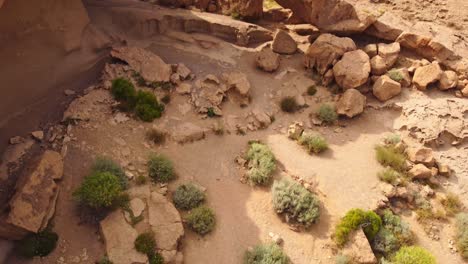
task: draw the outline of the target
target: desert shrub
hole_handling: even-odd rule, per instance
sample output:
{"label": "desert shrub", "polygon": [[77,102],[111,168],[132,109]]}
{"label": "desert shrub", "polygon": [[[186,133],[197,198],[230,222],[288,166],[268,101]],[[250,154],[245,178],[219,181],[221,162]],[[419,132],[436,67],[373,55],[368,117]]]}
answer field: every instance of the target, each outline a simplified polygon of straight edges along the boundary
{"label": "desert shrub", "polygon": [[318,154],[328,149],[328,144],[326,140],[326,139],[319,135],[317,135],[303,134],[299,139],[298,143],[303,146],[305,146],[310,153],[313,153]]}
{"label": "desert shrub", "polygon": [[397,185],[401,176],[402,175],[398,172],[391,168],[387,168],[382,171],[378,173],[378,178],[382,181],[386,182],[393,185]]}
{"label": "desert shrub", "polygon": [[178,209],[187,210],[193,209],[201,204],[205,200],[205,196],[204,192],[194,185],[190,183],[184,184],[179,186],[174,192],[172,197],[175,205]]}
{"label": "desert shrub", "polygon": [[405,161],[406,163],[406,157],[395,148],[396,147],[390,146],[379,146],[381,145],[375,147],[376,153],[376,158],[378,162],[384,166],[388,166],[392,168],[397,171],[401,172],[405,170],[406,166]]}
{"label": "desert shrub", "polygon": [[134,100],[136,93],[135,89],[132,83],[128,80],[124,78],[117,78],[112,81],[111,92],[115,99],[119,101],[130,101]]}
{"label": "desert shrub", "polygon": [[202,205],[190,211],[186,219],[189,227],[197,233],[203,235],[207,234],[213,230],[215,226],[216,222],[215,216],[211,208],[206,206]]}
{"label": "desert shrub", "polygon": [[142,175],[138,175],[135,180],[137,185],[143,185],[147,183],[147,177],[146,177]]}
{"label": "desert shrub", "polygon": [[286,97],[285,97],[281,100],[280,105],[281,109],[283,112],[292,113],[298,110],[299,108],[299,106],[295,98],[290,96]]}
{"label": "desert shrub", "polygon": [[146,91],[139,91],[136,96],[136,102],[135,113],[141,120],[146,122],[150,122],[157,118],[161,117],[162,113],[164,110],[164,105],[160,104],[154,94]]}
{"label": "desert shrub", "polygon": [[431,254],[431,253],[424,249],[420,247],[415,246],[412,246],[408,247],[402,247],[395,255],[392,260],[392,263],[397,264],[436,264],[436,260],[435,259]]}
{"label": "desert shrub", "polygon": [[255,246],[252,250],[247,250],[244,256],[244,264],[290,264],[290,259],[282,250],[278,245],[274,244],[266,244],[264,245],[259,245]]}
{"label": "desert shrub", "polygon": [[282,7],[274,0],[266,0],[264,1],[263,2],[263,6],[265,9],[280,8]]}
{"label": "desert shrub", "polygon": [[139,234],[134,243],[135,248],[138,252],[143,253],[149,255],[153,254],[153,253],[156,248],[156,244],[154,236],[154,233],[150,232],[144,232],[146,233]]}
{"label": "desert shrub", "polygon": [[45,230],[40,232],[27,235],[26,237],[21,240],[17,242],[16,249],[18,254],[23,257],[28,258],[32,258],[36,256],[40,256],[41,257],[46,256],[52,252],[55,248],[58,240],[58,235],[54,232],[47,230]]}
{"label": "desert shrub", "polygon": [[350,260],[348,256],[344,255],[337,255],[335,260],[335,264],[349,264],[350,262]]}
{"label": "desert shrub", "polygon": [[175,174],[172,162],[166,157],[162,155],[154,154],[152,155],[151,155],[149,159],[148,164],[149,175],[154,182],[168,182],[174,179],[175,178]]}
{"label": "desert shrub", "polygon": [[275,171],[276,167],[276,163],[275,158],[269,147],[263,144],[259,143],[252,143],[249,147],[246,157],[248,161],[248,170],[247,174],[249,180],[252,184],[265,185],[269,183],[271,179],[271,174]]}
{"label": "desert shrub", "polygon": [[167,95],[164,95],[161,99],[162,102],[167,105],[168,104],[170,103],[171,99],[170,95],[169,94],[165,94]]}
{"label": "desert shrub", "polygon": [[149,86],[154,89],[159,88],[163,90],[168,91],[172,89],[173,88],[173,84],[170,82],[151,82]]}
{"label": "desert shrub", "polygon": [[319,201],[317,197],[298,183],[283,179],[279,181],[275,181],[272,188],[273,204],[275,211],[279,214],[286,214],[288,219],[292,220],[307,227],[316,222],[319,218],[320,214]]}
{"label": "desert shrub", "polygon": [[400,141],[401,143],[401,139],[400,135],[396,134],[389,134],[391,135],[387,135],[384,139],[384,142],[387,144],[391,145],[395,145],[399,143]]}
{"label": "desert shrub", "polygon": [[155,252],[153,254],[149,255],[148,256],[149,264],[164,264],[164,259],[159,253]]}
{"label": "desert shrub", "polygon": [[394,69],[391,70],[387,73],[390,78],[395,81],[400,82],[402,79],[403,81],[403,76],[398,70]]}
{"label": "desert shrub", "polygon": [[322,104],[319,108],[317,113],[317,117],[325,123],[330,124],[334,123],[337,120],[338,116],[334,107],[328,104]]}
{"label": "desert shrub", "polygon": [[122,191],[122,187],[118,177],[108,172],[96,172],[84,178],[83,182],[78,189],[74,191],[73,196],[80,202],[84,204],[93,208],[103,208],[110,207],[119,197]]}
{"label": "desert shrub", "polygon": [[211,118],[216,117],[216,115],[215,111],[213,107],[208,107],[207,110],[207,116]]}
{"label": "desert shrub", "polygon": [[400,217],[394,214],[388,209],[384,210],[381,216],[382,222],[382,226],[372,242],[372,248],[376,251],[385,255],[388,256],[392,254],[396,251],[402,246],[410,245],[414,241],[414,236],[409,226],[406,222],[402,221]]}
{"label": "desert shrub", "polygon": [[108,158],[104,157],[98,157],[94,162],[94,163],[91,169],[92,173],[107,172],[108,172],[116,176],[117,176],[122,187],[122,189],[126,189],[128,184],[128,180],[122,167],[114,161]]}
{"label": "desert shrub", "polygon": [[307,90],[307,94],[311,96],[315,95],[317,91],[317,89],[315,85],[310,85],[312,86],[309,86]]}
{"label": "desert shrub", "polygon": [[336,227],[334,237],[337,245],[342,246],[347,242],[348,236],[352,231],[362,227],[365,234],[367,238],[371,241],[379,231],[382,224],[382,221],[378,215],[372,211],[364,211],[361,209],[352,209],[346,213],[346,214],[341,220]]}
{"label": "desert shrub", "polygon": [[463,258],[468,259],[468,213],[459,213],[456,217],[456,238],[455,238],[458,249]]}
{"label": "desert shrub", "polygon": [[146,81],[141,75],[139,72],[134,71],[132,75],[133,78],[139,86],[146,86]]}
{"label": "desert shrub", "polygon": [[444,207],[445,211],[446,211],[447,215],[452,216],[460,212],[460,211],[462,207],[462,202],[461,202],[459,197],[456,194],[449,192],[444,199],[442,199],[441,203]]}
{"label": "desert shrub", "polygon": [[146,138],[151,141],[158,145],[159,145],[164,143],[166,139],[166,133],[157,129],[153,128],[146,132]]}
{"label": "desert shrub", "polygon": [[109,260],[110,259],[106,256],[102,257],[97,263],[98,264],[114,264]]}

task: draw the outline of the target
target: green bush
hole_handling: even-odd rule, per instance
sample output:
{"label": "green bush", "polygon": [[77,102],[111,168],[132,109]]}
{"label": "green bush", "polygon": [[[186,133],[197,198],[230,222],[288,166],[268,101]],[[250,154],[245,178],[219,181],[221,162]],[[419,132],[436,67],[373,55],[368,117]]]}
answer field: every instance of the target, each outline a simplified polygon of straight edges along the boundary
{"label": "green bush", "polygon": [[179,186],[174,192],[172,197],[175,205],[178,209],[187,210],[193,209],[201,204],[205,200],[205,196],[204,192],[194,185],[190,183],[184,184]]}
{"label": "green bush", "polygon": [[136,91],[133,84],[128,80],[124,78],[117,78],[112,81],[111,92],[115,99],[119,101],[124,101],[128,102],[134,100],[135,94],[136,96]]}
{"label": "green bush", "polygon": [[325,123],[330,124],[334,123],[337,120],[338,116],[334,107],[328,104],[324,104],[320,106],[317,113],[317,117]]}
{"label": "green bush", "polygon": [[168,182],[174,179],[175,178],[175,174],[172,162],[166,157],[162,155],[152,154],[149,159],[148,164],[149,175],[154,182],[161,182],[163,183]]}
{"label": "green bush", "polygon": [[284,112],[291,113],[296,112],[299,108],[299,104],[298,106],[296,99],[293,97],[289,96],[283,98],[280,103],[281,110]]}
{"label": "green bush", "polygon": [[459,213],[456,217],[456,238],[455,238],[458,249],[463,258],[468,259],[468,213]]}
{"label": "green bush", "polygon": [[109,260],[110,259],[106,256],[102,257],[97,263],[98,264],[114,264]]}
{"label": "green bush", "polygon": [[265,245],[257,245],[251,250],[246,251],[244,258],[244,264],[290,264],[290,259],[282,250],[278,245],[274,244],[267,244]]}
{"label": "green bush", "polygon": [[151,141],[158,145],[159,145],[164,143],[166,139],[166,133],[157,129],[153,128],[146,132],[146,138]]}
{"label": "green bush", "polygon": [[216,114],[213,107],[208,107],[207,110],[207,116],[211,118],[216,117]]}
{"label": "green bush", "polygon": [[187,216],[186,220],[190,228],[200,235],[204,235],[210,233],[214,229],[216,222],[215,216],[213,212],[209,207],[202,205],[190,211]]}
{"label": "green bush", "polygon": [[311,96],[315,95],[317,91],[317,89],[315,85],[310,85],[312,86],[309,86],[307,90],[307,94]]}
{"label": "green bush", "polygon": [[164,105],[159,103],[157,99],[153,93],[145,91],[138,91],[136,98],[136,103],[135,112],[138,117],[142,120],[146,122],[150,122],[157,118],[160,118],[164,109]]}
{"label": "green bush", "polygon": [[132,75],[133,79],[135,80],[139,87],[140,86],[146,86],[146,81],[141,75],[139,72],[134,71]]}
{"label": "green bush", "polygon": [[397,134],[389,134],[391,135],[387,135],[384,140],[385,143],[391,145],[395,145],[401,142],[401,136]]}
{"label": "green bush", "polygon": [[150,255],[148,255],[149,263],[150,264],[164,264],[164,258],[158,253],[156,252]]}
{"label": "green bush", "polygon": [[169,94],[165,94],[167,95],[164,95],[161,99],[162,102],[167,105],[168,104],[169,104],[171,100],[171,96]]}
{"label": "green bush", "polygon": [[119,180],[122,187],[122,189],[126,189],[128,185],[128,181],[127,176],[126,176],[124,171],[121,166],[112,160],[104,157],[98,157],[94,162],[94,163],[91,169],[92,173],[108,172],[116,176]]}
{"label": "green bush", "polygon": [[138,252],[143,253],[149,255],[153,254],[156,248],[156,244],[153,232],[144,232],[146,233],[139,234],[134,243],[135,248]]}
{"label": "green bush", "polygon": [[462,202],[461,202],[459,197],[456,194],[449,192],[444,199],[442,199],[441,203],[444,207],[445,211],[446,211],[447,215],[452,216],[460,212],[462,208]]}
{"label": "green bush", "polygon": [[414,236],[409,226],[406,222],[402,221],[400,217],[394,214],[388,209],[383,211],[381,216],[382,220],[382,226],[372,242],[372,246],[373,250],[382,254],[386,256],[390,256],[402,246],[411,245],[414,239]]}
{"label": "green bush", "polygon": [[394,147],[392,146],[379,146],[381,145],[375,147],[376,153],[376,158],[378,162],[384,166],[388,166],[392,168],[397,171],[401,172],[405,170],[406,166],[405,161],[406,163],[406,157]]}
{"label": "green bush", "polygon": [[335,261],[336,264],[349,264],[351,263],[349,257],[345,255],[337,255]]}
{"label": "green bush", "polygon": [[352,231],[362,227],[365,234],[367,238],[371,241],[379,231],[382,224],[382,221],[378,215],[372,211],[364,211],[361,209],[352,209],[346,213],[346,214],[341,220],[336,227],[334,237],[335,241],[338,246],[342,246],[348,241],[348,236]]}
{"label": "green bush", "polygon": [[32,258],[36,256],[44,257],[51,253],[56,247],[58,239],[58,235],[54,232],[46,230],[37,233],[30,234],[21,240],[17,242],[16,250],[19,255],[26,258]]}
{"label": "green bush", "polygon": [[435,258],[431,255],[431,253],[424,249],[420,247],[415,246],[411,246],[409,247],[403,247],[397,252],[392,260],[392,264],[436,264],[436,262]]}
{"label": "green bush", "polygon": [[276,161],[274,156],[269,147],[263,144],[259,143],[252,143],[249,147],[246,157],[248,161],[248,170],[247,175],[249,180],[252,184],[265,185],[269,183],[271,179],[271,175],[276,169]]}
{"label": "green bush", "polygon": [[147,177],[143,176],[144,175],[139,175],[135,178],[137,179],[135,180],[137,185],[143,185],[147,183]]}
{"label": "green bush", "polygon": [[389,73],[387,73],[390,78],[395,81],[398,82],[402,81],[404,77],[403,76],[397,69],[393,69],[389,71],[387,72]]}
{"label": "green bush", "polygon": [[378,173],[378,178],[382,181],[386,182],[393,185],[397,185],[401,176],[401,174],[393,169],[391,168],[386,168],[386,169]]}
{"label": "green bush", "polygon": [[122,192],[122,188],[121,184],[116,176],[108,172],[96,172],[84,178],[84,180],[81,185],[72,195],[80,202],[84,204],[93,208],[103,208],[110,207],[118,198]]}
{"label": "green bush", "polygon": [[316,196],[299,184],[298,183],[283,179],[279,181],[275,181],[272,188],[273,204],[275,211],[279,214],[286,214],[288,219],[292,220],[307,227],[316,222],[319,218],[320,214],[319,201]]}
{"label": "green bush", "polygon": [[303,134],[299,139],[298,143],[303,146],[305,146],[310,153],[313,153],[318,154],[328,149],[328,144],[326,140],[326,139],[319,135],[317,135]]}

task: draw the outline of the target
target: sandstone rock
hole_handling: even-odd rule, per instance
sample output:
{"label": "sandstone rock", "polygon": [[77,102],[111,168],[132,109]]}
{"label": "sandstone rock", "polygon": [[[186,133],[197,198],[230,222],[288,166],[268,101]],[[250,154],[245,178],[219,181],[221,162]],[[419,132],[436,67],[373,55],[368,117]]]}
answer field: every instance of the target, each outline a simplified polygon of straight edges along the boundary
{"label": "sandstone rock", "polygon": [[386,11],[385,13],[378,17],[376,21],[368,28],[367,27],[366,33],[377,37],[381,39],[385,39],[387,40],[394,41],[405,31],[410,29],[411,25],[410,23],[404,20],[398,15],[392,12]]}
{"label": "sandstone rock", "polygon": [[322,85],[327,86],[329,85],[333,82],[334,78],[334,74],[333,69],[329,69],[322,77],[321,81]]}
{"label": "sandstone rock", "polygon": [[319,29],[316,27],[310,24],[296,24],[292,25],[286,25],[286,28],[297,33],[299,35],[304,36],[308,36],[310,35],[319,33]]}
{"label": "sandstone rock", "polygon": [[370,58],[372,58],[377,55],[378,55],[377,44],[369,44],[364,47],[363,51],[367,53]]}
{"label": "sandstone rock", "polygon": [[264,10],[263,15],[263,19],[267,21],[277,22],[281,22],[284,21],[290,17],[291,13],[291,11],[280,7],[281,8],[273,8],[266,10]]}
{"label": "sandstone rock", "polygon": [[257,67],[267,72],[272,72],[276,71],[279,67],[280,63],[280,56],[276,53],[273,52],[270,47],[265,47],[259,52],[258,52],[255,58],[256,63]]}
{"label": "sandstone rock", "polygon": [[349,256],[353,259],[355,263],[366,264],[372,264],[377,263],[377,260],[364,233],[360,227],[359,229],[354,231],[349,235],[349,239],[345,246],[343,250],[343,254]]}
{"label": "sandstone rock", "polygon": [[31,132],[32,137],[40,141],[44,139],[44,132],[40,130],[38,131]]}
{"label": "sandstone rock", "polygon": [[272,50],[277,53],[284,54],[293,54],[296,52],[297,48],[297,44],[294,40],[288,33],[283,30],[279,29],[275,34],[274,39],[272,45]]}
{"label": "sandstone rock", "polygon": [[387,72],[387,65],[385,60],[381,56],[377,55],[370,60],[372,74],[377,75],[381,75]]}
{"label": "sandstone rock", "polygon": [[24,138],[23,138],[20,136],[15,136],[11,138],[10,137],[9,143],[13,145],[18,144],[24,142]]}
{"label": "sandstone rock", "polygon": [[387,75],[393,80],[399,82],[402,86],[403,87],[407,87],[411,85],[412,81],[412,79],[407,68],[399,68],[397,69],[393,69],[389,71]]}
{"label": "sandstone rock", "polygon": [[456,88],[458,84],[458,76],[456,72],[452,71],[444,71],[441,75],[438,85],[438,88],[441,90],[447,90],[452,88]]}
{"label": "sandstone rock", "polygon": [[177,142],[183,144],[181,143],[186,143],[200,140],[204,138],[205,137],[205,133],[204,129],[192,123],[187,122],[176,126],[173,130],[171,134],[173,139]]}
{"label": "sandstone rock", "polygon": [[259,0],[216,0],[217,6],[221,9],[221,13],[226,14],[230,14],[233,12],[238,12],[239,16],[245,19],[257,19],[262,17],[263,11],[263,1]]}
{"label": "sandstone rock", "polygon": [[179,94],[190,94],[192,89],[192,85],[189,83],[180,83],[176,88],[176,92]]}
{"label": "sandstone rock", "polygon": [[450,177],[451,173],[451,170],[449,166],[445,164],[439,163],[438,161],[437,165],[438,169],[440,175],[447,177]]}
{"label": "sandstone rock", "polygon": [[149,82],[169,82],[172,72],[171,66],[165,63],[160,57],[153,53],[144,49],[136,47],[120,47],[118,48],[114,48],[111,52],[111,56],[118,59],[122,60],[128,63],[135,71],[139,72],[144,79]]}
{"label": "sandstone rock", "polygon": [[199,113],[207,113],[209,109],[213,109],[216,114],[221,114],[220,106],[224,98],[227,89],[225,85],[222,85],[217,77],[211,74],[209,74],[204,77],[195,81],[195,84],[191,94],[191,100],[194,105],[198,110]]}
{"label": "sandstone rock", "polygon": [[379,54],[371,58],[371,63],[372,73],[376,75],[381,75],[388,71],[395,63],[398,58],[400,50],[400,44],[396,42],[389,44],[379,43],[377,49]]}
{"label": "sandstone rock", "polygon": [[409,173],[410,177],[414,179],[429,179],[432,175],[432,174],[431,170],[424,165],[422,164],[417,164],[410,169],[408,173]]}
{"label": "sandstone rock", "polygon": [[462,95],[462,96],[467,97],[468,97],[468,85],[466,86],[464,87],[466,88],[464,88],[460,91]]}
{"label": "sandstone rock", "polygon": [[412,162],[417,163],[421,163],[425,165],[430,167],[434,165],[435,161],[435,159],[433,155],[433,152],[431,148],[423,147],[409,147],[407,150],[408,159]]}
{"label": "sandstone rock", "polygon": [[374,96],[381,101],[386,101],[396,96],[401,93],[401,84],[393,80],[389,77],[385,75],[377,79],[377,80],[374,84],[372,89]]}
{"label": "sandstone rock", "polygon": [[267,128],[272,122],[270,115],[265,111],[263,110],[258,109],[254,109],[251,113],[247,119],[248,122],[254,130]]}
{"label": "sandstone rock", "polygon": [[288,138],[295,140],[298,140],[301,136],[304,131],[303,123],[301,122],[294,122],[293,124],[289,125],[287,133],[288,134]]}
{"label": "sandstone rock", "polygon": [[431,64],[417,68],[414,74],[413,78],[413,82],[417,87],[420,90],[426,90],[429,84],[437,82],[441,77],[443,72],[442,71],[438,63],[431,63]]}
{"label": "sandstone rock", "polygon": [[333,65],[335,61],[339,59],[344,53],[351,51],[356,50],[356,46],[354,42],[351,38],[343,38],[335,36],[331,34],[321,34],[308,48],[306,54],[305,63],[308,68],[315,68],[322,75],[326,73]]}
{"label": "sandstone rock", "polygon": [[366,106],[366,97],[359,92],[358,90],[354,89],[347,89],[343,94],[339,100],[336,105],[337,113],[341,115],[345,115],[350,118],[360,114],[364,111],[364,107]]}
{"label": "sandstone rock", "polygon": [[10,210],[7,218],[7,222],[15,226],[31,232],[38,232],[47,226],[48,222],[53,215],[55,208],[55,203],[58,193],[58,187],[55,181],[61,179],[63,175],[63,162],[60,154],[53,151],[45,151],[40,158],[37,164],[27,170],[23,186],[18,186],[15,194],[10,201]]}
{"label": "sandstone rock", "polygon": [[121,210],[116,210],[106,217],[104,220],[100,222],[101,230],[105,245],[108,258],[115,264],[142,264],[147,263],[147,256],[136,251],[134,247],[134,242],[138,235],[137,231],[127,223]]}
{"label": "sandstone rock", "polygon": [[244,73],[238,72],[227,72],[222,75],[223,80],[226,82],[227,91],[234,91],[234,95],[233,93],[230,94],[235,96],[233,99],[238,102],[242,106],[247,106],[250,100],[250,90],[251,86],[249,81]]}
{"label": "sandstone rock", "polygon": [[143,212],[146,206],[145,202],[141,199],[139,198],[135,198],[130,201],[130,208],[132,212],[134,217],[139,217]]}
{"label": "sandstone rock", "polygon": [[351,51],[344,54],[342,59],[334,65],[333,70],[336,82],[340,86],[345,89],[349,89],[356,88],[366,83],[368,79],[371,68],[369,57],[366,53],[361,50],[357,50],[355,51]]}
{"label": "sandstone rock", "polygon": [[178,64],[176,69],[176,73],[180,76],[181,80],[186,80],[191,74],[191,70],[183,64],[181,63],[182,64]]}

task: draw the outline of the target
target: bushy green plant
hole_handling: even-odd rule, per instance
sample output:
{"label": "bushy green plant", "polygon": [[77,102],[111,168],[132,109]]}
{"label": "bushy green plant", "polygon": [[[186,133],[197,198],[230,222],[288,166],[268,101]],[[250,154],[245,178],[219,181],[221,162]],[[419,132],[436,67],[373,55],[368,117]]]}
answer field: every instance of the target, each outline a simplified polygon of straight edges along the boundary
{"label": "bushy green plant", "polygon": [[174,192],[172,197],[175,206],[179,209],[185,210],[189,210],[194,208],[198,206],[205,200],[205,196],[204,192],[194,185],[190,183],[184,184],[179,186]]}
{"label": "bushy green plant", "polygon": [[276,161],[274,156],[269,147],[263,144],[259,143],[252,143],[249,147],[246,157],[248,161],[248,170],[247,175],[249,180],[252,184],[265,185],[269,183],[271,179],[271,175],[276,169]]}
{"label": "bushy green plant", "polygon": [[382,221],[382,226],[372,242],[372,248],[376,251],[386,256],[389,256],[399,249],[402,246],[406,246],[412,244],[414,236],[409,226],[406,222],[402,221],[400,217],[394,214],[388,209],[383,211],[381,215]]}
{"label": "bushy green plant", "polygon": [[91,169],[92,173],[107,172],[108,172],[116,176],[117,176],[122,187],[122,189],[126,189],[128,184],[128,180],[122,167],[114,161],[108,158],[104,157],[97,157]]}
{"label": "bushy green plant", "polygon": [[387,168],[382,171],[378,173],[378,178],[382,181],[386,182],[393,185],[397,185],[399,181],[400,178],[402,177],[400,173],[391,168]]}
{"label": "bushy green plant", "polygon": [[216,114],[213,107],[209,107],[207,110],[207,116],[211,118],[212,118],[216,116]]}
{"label": "bushy green plant", "polygon": [[372,211],[364,211],[361,209],[352,209],[346,213],[346,214],[341,220],[336,227],[334,237],[335,241],[338,246],[342,246],[348,241],[348,236],[352,231],[362,227],[365,234],[367,238],[371,241],[379,231],[382,224],[382,221],[378,215]]}
{"label": "bushy green plant", "polygon": [[397,134],[390,134],[385,137],[384,141],[386,144],[395,145],[401,142],[401,136]]}
{"label": "bushy green plant", "polygon": [[106,256],[102,257],[97,263],[98,264],[113,264],[113,262],[109,260],[110,259]]}
{"label": "bushy green plant", "polygon": [[190,211],[186,218],[187,223],[192,230],[201,235],[204,235],[209,233],[214,229],[216,222],[215,216],[211,208],[206,206],[202,205]]}
{"label": "bushy green plant", "polygon": [[389,71],[387,72],[389,73],[387,73],[390,78],[395,81],[398,82],[402,81],[404,77],[403,76],[397,69],[393,69]]}
{"label": "bushy green plant", "polygon": [[338,116],[334,107],[328,104],[322,104],[319,108],[317,113],[317,117],[325,123],[330,124],[334,123],[337,120]]}
{"label": "bushy green plant", "polygon": [[147,183],[147,177],[146,177],[142,175],[138,175],[135,180],[137,185],[143,185]]}
{"label": "bushy green plant", "polygon": [[392,168],[397,171],[401,172],[405,170],[406,166],[406,157],[394,147],[392,146],[382,146],[380,145],[375,147],[376,153],[376,158],[378,162],[384,166],[388,166]]}
{"label": "bushy green plant", "polygon": [[128,80],[124,78],[117,78],[112,81],[111,92],[115,99],[119,101],[133,101],[136,94],[136,91],[132,83]]}
{"label": "bushy green plant", "polygon": [[278,245],[274,244],[263,244],[255,246],[252,250],[247,250],[244,257],[244,264],[290,264],[290,259],[282,250]]}
{"label": "bushy green plant", "polygon": [[311,96],[315,95],[317,91],[317,89],[315,85],[310,85],[312,86],[309,86],[307,90],[307,94]]}
{"label": "bushy green plant", "polygon": [[116,200],[120,195],[122,191],[122,187],[118,177],[108,172],[95,172],[85,178],[80,186],[73,194],[76,199],[80,202],[84,204],[93,208],[101,208],[110,207]]}
{"label": "bushy green plant", "polygon": [[155,252],[154,253],[148,256],[149,264],[164,264],[164,259],[159,253]]}
{"label": "bushy green plant", "polygon": [[146,233],[139,234],[134,243],[135,248],[138,252],[143,253],[149,255],[153,254],[156,248],[156,243],[153,232],[144,232]]}
{"label": "bushy green plant", "polygon": [[166,133],[157,129],[153,128],[146,132],[146,138],[151,141],[158,145],[159,145],[164,143],[166,139]]}
{"label": "bushy green plant", "polygon": [[444,199],[442,199],[441,203],[444,207],[445,211],[446,211],[447,215],[452,216],[460,212],[462,208],[462,202],[461,202],[459,197],[456,194],[449,192]]}
{"label": "bushy green plant", "polygon": [[161,182],[163,183],[168,182],[174,179],[175,178],[175,174],[173,165],[171,161],[166,157],[162,155],[154,154],[152,154],[149,159],[148,164],[149,175],[154,182]]}
{"label": "bushy green plant", "polygon": [[132,75],[133,79],[136,81],[139,86],[146,86],[146,81],[141,75],[139,72],[134,71]]}
{"label": "bushy green plant", "polygon": [[146,122],[150,122],[157,118],[160,118],[164,109],[164,105],[159,103],[157,99],[153,93],[145,91],[138,91],[136,98],[136,103],[135,112],[138,117],[142,120]]}
{"label": "bushy green plant", "polygon": [[299,106],[295,98],[290,96],[283,98],[280,103],[281,110],[284,112],[291,113],[296,112],[299,108]]}
{"label": "bushy green plant", "polygon": [[412,246],[408,247],[402,247],[395,255],[392,260],[392,263],[397,264],[436,264],[436,260],[435,259],[431,254],[431,253],[424,249],[420,247],[415,246]]}
{"label": "bushy green plant", "polygon": [[350,264],[350,260],[348,256],[344,255],[337,255],[335,261],[336,264]]}
{"label": "bushy green plant", "polygon": [[325,138],[319,135],[303,134],[299,139],[298,143],[301,145],[306,147],[309,152],[312,153],[318,154],[328,149],[328,144]]}
{"label": "bushy green plant", "polygon": [[456,236],[455,238],[458,249],[463,258],[468,259],[468,213],[458,213],[456,217]]}
{"label": "bushy green plant", "polygon": [[45,230],[40,232],[27,235],[26,237],[21,240],[17,242],[16,249],[18,254],[23,257],[28,258],[32,258],[36,256],[44,257],[51,253],[56,247],[58,239],[58,235],[54,232],[47,230]]}
{"label": "bushy green plant", "polygon": [[273,204],[275,211],[279,214],[286,214],[288,219],[292,220],[306,227],[308,227],[319,219],[320,213],[320,207],[318,198],[313,194],[298,183],[283,179],[279,181],[275,181],[272,188]]}

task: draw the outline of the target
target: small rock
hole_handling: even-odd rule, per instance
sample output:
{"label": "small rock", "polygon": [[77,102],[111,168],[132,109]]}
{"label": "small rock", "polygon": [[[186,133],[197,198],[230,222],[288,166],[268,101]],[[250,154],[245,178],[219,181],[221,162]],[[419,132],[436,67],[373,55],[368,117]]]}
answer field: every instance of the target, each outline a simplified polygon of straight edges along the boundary
{"label": "small rock", "polygon": [[68,96],[74,95],[75,93],[75,91],[67,89],[65,91],[64,89],[64,94]]}
{"label": "small rock", "polygon": [[30,134],[34,137],[32,138],[34,138],[40,141],[42,141],[44,138],[44,132],[39,130],[40,131],[35,131]]}
{"label": "small rock", "polygon": [[413,82],[417,87],[420,90],[426,90],[429,84],[437,82],[441,77],[443,73],[438,63],[431,63],[431,64],[417,68],[415,71],[413,78]]}
{"label": "small rock", "polygon": [[183,64],[181,63],[182,64],[178,64],[177,67],[176,73],[179,75],[181,80],[186,80],[189,76],[190,78],[191,70]]}
{"label": "small rock", "polygon": [[139,217],[143,212],[146,206],[146,204],[139,198],[135,198],[130,201],[130,208],[132,212],[134,217]]}
{"label": "small rock", "polygon": [[417,164],[413,166],[413,168],[409,171],[409,175],[414,179],[427,179],[431,178],[432,174],[431,170],[424,165],[422,164]]}
{"label": "small rock", "polygon": [[272,50],[277,53],[284,54],[293,54],[296,52],[297,48],[297,44],[294,40],[286,31],[279,29],[275,34],[272,45]]}
{"label": "small rock", "polygon": [[401,84],[393,80],[389,77],[385,75],[377,79],[373,86],[373,93],[376,98],[383,102],[388,100],[396,96],[401,93]]}
{"label": "small rock", "polygon": [[452,71],[444,71],[441,75],[441,77],[438,84],[438,88],[441,90],[446,90],[454,88],[456,88],[458,84],[458,76],[456,72]]}
{"label": "small rock", "polygon": [[190,94],[192,89],[192,85],[189,83],[181,83],[179,84],[178,84],[176,88],[176,92],[179,94]]}
{"label": "small rock", "polygon": [[367,53],[370,58],[371,58],[377,55],[378,54],[377,49],[377,44],[369,44],[364,47],[363,51]]}
{"label": "small rock", "polygon": [[24,138],[23,138],[20,136],[17,136],[10,138],[9,143],[13,145],[16,144],[18,144],[24,142]]}
{"label": "small rock", "polygon": [[431,148],[423,147],[411,147],[407,149],[407,151],[408,159],[413,162],[416,163],[421,163],[425,165],[430,167],[434,165],[435,161],[435,159],[433,155],[433,152]]}
{"label": "small rock", "polygon": [[298,140],[302,134],[304,130],[303,123],[301,122],[295,122],[289,126],[287,131],[288,137],[289,138],[294,140]]}

